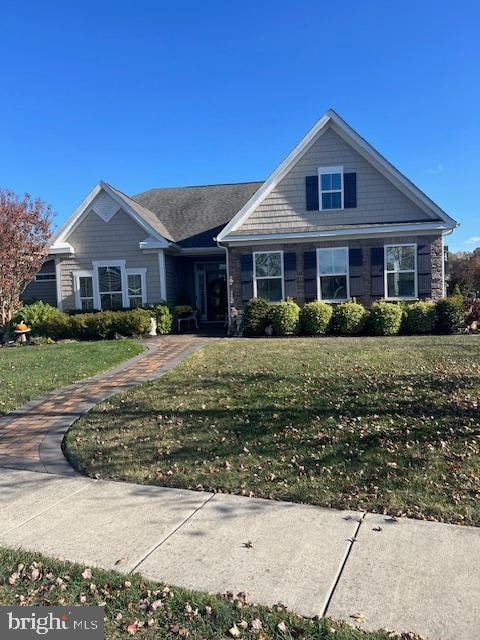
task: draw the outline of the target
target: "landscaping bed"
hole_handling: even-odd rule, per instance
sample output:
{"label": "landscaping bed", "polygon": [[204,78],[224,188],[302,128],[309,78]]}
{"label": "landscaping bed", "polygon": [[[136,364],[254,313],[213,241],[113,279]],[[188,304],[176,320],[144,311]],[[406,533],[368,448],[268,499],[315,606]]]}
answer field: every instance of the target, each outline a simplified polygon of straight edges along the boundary
{"label": "landscaping bed", "polygon": [[142,352],[144,348],[138,340],[126,339],[122,340],[75,343],[64,343],[19,347],[5,347],[0,349],[0,415],[10,412],[27,401],[42,395],[48,392],[104,371]]}
{"label": "landscaping bed", "polygon": [[[135,636],[146,639],[163,638],[171,639],[186,638],[209,640],[223,638],[253,640],[331,639],[342,640],[386,640],[393,635],[381,632],[367,633],[345,624],[335,623],[325,619],[306,619],[288,612],[281,606],[270,608],[250,605],[246,601],[245,594],[218,596],[172,587],[146,580],[137,574],[132,576],[51,559],[38,554],[0,548],[0,605],[86,606],[99,605],[104,607],[105,638],[111,640]],[[412,634],[395,634],[395,638],[413,640],[417,637]]]}
{"label": "landscaping bed", "polygon": [[120,394],[94,408],[71,428],[65,442],[67,455],[77,469],[92,476],[148,484],[217,491],[351,509],[357,509],[480,526],[480,339],[476,336],[427,336],[382,338],[257,339],[224,341],[199,351],[165,377]]}

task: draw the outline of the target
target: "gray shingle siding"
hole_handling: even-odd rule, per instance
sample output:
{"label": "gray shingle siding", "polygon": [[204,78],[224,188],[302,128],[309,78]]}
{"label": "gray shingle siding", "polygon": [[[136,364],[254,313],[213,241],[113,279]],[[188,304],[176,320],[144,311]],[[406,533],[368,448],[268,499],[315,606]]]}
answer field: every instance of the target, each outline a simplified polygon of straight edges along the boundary
{"label": "gray shingle siding", "polygon": [[165,254],[166,282],[166,295],[167,297],[166,302],[171,305],[175,305],[177,301],[177,268],[178,259],[174,256],[169,255]]}
{"label": "gray shingle siding", "polygon": [[442,239],[440,235],[422,235],[420,236],[400,236],[384,238],[375,238],[348,240],[330,240],[322,242],[317,241],[297,243],[258,244],[254,245],[229,247],[230,276],[232,280],[231,293],[233,304],[237,309],[243,309],[241,269],[241,256],[256,251],[273,251],[296,252],[297,290],[296,301],[301,305],[305,303],[304,286],[304,274],[303,269],[305,252],[313,251],[318,248],[339,247],[362,248],[363,295],[357,297],[358,301],[368,306],[378,297],[372,295],[371,286],[371,267],[370,260],[372,247],[382,247],[386,244],[402,244],[407,243],[430,244],[431,258],[431,288],[429,297],[436,300],[443,296],[443,266]]}
{"label": "gray shingle siding", "polygon": [[[259,233],[318,231],[326,227],[359,224],[378,224],[429,221],[437,219],[433,215],[429,216],[401,192],[365,159],[330,128],[318,139],[283,179],[257,208],[237,231],[230,235],[241,235]],[[306,211],[305,176],[316,175],[320,166],[343,166],[345,173],[354,171],[357,175],[357,207],[343,210],[327,211]]]}
{"label": "gray shingle siding", "polygon": [[126,260],[126,268],[147,268],[146,277],[147,299],[149,303],[160,302],[159,262],[157,253],[143,253],[139,248],[139,242],[146,239],[146,233],[124,210],[119,210],[107,224],[93,211],[88,212],[86,216],[70,235],[67,241],[75,248],[75,255],[62,258],[60,263],[62,296],[64,309],[74,309],[75,305],[73,275],[72,271],[92,269],[92,261],[111,259]]}
{"label": "gray shingle siding", "polygon": [[[42,301],[53,306],[57,306],[57,301],[56,280],[34,280],[28,284],[21,296],[22,301]],[[43,265],[38,274],[51,274],[55,276],[55,260],[48,260]]]}

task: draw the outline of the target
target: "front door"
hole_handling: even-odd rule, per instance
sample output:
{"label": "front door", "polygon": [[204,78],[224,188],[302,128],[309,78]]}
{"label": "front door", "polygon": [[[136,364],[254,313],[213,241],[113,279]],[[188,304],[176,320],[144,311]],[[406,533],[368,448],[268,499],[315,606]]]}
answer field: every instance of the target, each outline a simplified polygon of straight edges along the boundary
{"label": "front door", "polygon": [[202,321],[212,322],[225,320],[227,309],[227,294],[226,267],[225,263],[215,262],[205,262],[203,263],[196,263],[195,267],[196,275],[196,300]]}

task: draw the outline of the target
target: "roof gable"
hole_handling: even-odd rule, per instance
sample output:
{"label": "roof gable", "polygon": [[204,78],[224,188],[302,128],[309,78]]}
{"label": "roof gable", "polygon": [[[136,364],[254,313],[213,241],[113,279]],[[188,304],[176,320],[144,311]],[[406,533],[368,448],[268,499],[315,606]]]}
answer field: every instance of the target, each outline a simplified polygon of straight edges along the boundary
{"label": "roof gable", "polygon": [[218,237],[219,241],[240,234],[239,228],[245,224],[256,210],[270,195],[280,183],[308,152],[317,141],[328,131],[332,130],[347,144],[368,162],[420,210],[425,213],[425,219],[433,219],[442,221],[447,228],[453,229],[458,224],[441,209],[362,138],[344,121],[331,109],[318,122],[271,175],[262,186],[225,227]]}
{"label": "roof gable", "polygon": [[167,247],[171,238],[169,232],[156,217],[130,198],[107,183],[101,181],[96,185],[79,206],[54,235],[50,249],[52,253],[57,249],[63,249],[67,242],[70,235],[90,211],[93,210],[107,223],[119,209],[124,210],[141,227],[162,246]]}

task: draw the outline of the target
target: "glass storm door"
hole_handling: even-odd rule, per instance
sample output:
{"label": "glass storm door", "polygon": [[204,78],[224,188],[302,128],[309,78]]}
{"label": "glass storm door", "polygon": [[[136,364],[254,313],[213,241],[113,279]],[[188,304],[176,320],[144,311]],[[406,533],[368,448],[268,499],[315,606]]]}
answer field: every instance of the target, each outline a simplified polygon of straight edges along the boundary
{"label": "glass storm door", "polygon": [[196,280],[196,302],[200,315],[202,321],[212,322],[213,321],[224,321],[227,310],[227,294],[226,267],[225,263],[209,262],[195,264]]}

